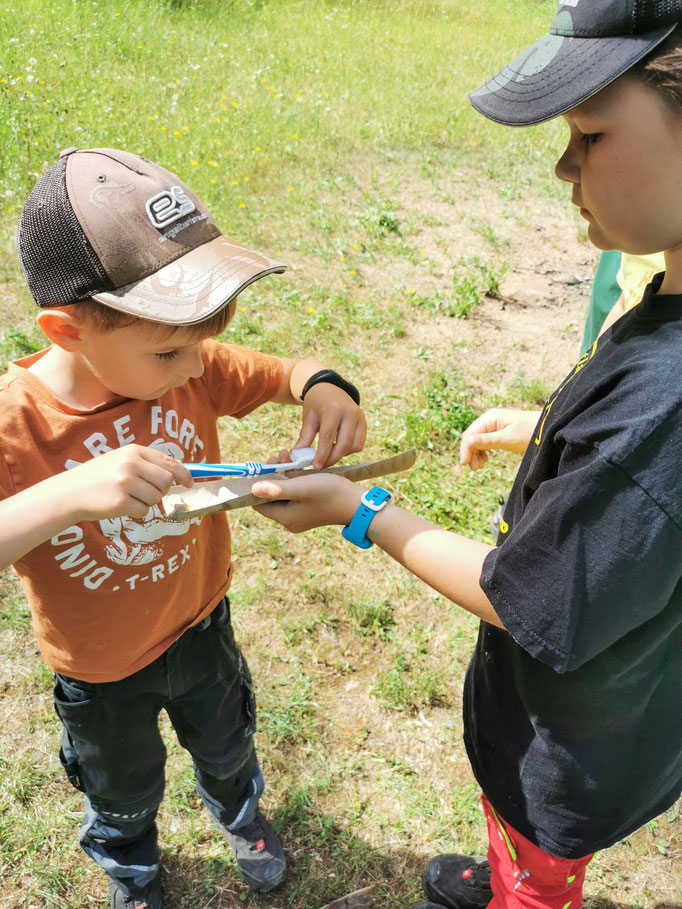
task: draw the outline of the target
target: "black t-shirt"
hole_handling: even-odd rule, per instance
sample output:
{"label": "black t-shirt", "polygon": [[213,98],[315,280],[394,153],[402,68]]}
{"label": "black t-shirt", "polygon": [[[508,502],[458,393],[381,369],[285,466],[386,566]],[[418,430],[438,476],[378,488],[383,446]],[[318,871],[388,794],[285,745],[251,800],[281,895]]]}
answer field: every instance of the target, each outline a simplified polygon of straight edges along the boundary
{"label": "black t-shirt", "polygon": [[507,505],[497,547],[485,560],[480,583],[507,630],[483,622],[464,688],[465,741],[476,778],[501,817],[548,853],[574,859],[615,843],[672,804],[682,790],[682,295],[655,296],[661,275],[648,287],[642,302],[624,316],[588,351],[548,401],[523,460]]}

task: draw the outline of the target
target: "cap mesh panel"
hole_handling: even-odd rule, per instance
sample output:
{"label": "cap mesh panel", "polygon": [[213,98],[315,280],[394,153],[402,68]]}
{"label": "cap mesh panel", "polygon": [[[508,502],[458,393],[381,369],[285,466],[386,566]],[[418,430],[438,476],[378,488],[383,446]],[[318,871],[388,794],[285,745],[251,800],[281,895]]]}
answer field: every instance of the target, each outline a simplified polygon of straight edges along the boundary
{"label": "cap mesh panel", "polygon": [[634,18],[635,32],[639,33],[648,31],[671,24],[677,20],[682,20],[682,0],[640,0],[635,3]]}
{"label": "cap mesh panel", "polygon": [[71,205],[66,190],[65,174],[68,157],[64,157],[51,167],[40,179],[28,197],[21,214],[17,234],[18,255],[33,298],[40,307],[81,301],[96,293],[113,289],[113,285],[81,227]]}

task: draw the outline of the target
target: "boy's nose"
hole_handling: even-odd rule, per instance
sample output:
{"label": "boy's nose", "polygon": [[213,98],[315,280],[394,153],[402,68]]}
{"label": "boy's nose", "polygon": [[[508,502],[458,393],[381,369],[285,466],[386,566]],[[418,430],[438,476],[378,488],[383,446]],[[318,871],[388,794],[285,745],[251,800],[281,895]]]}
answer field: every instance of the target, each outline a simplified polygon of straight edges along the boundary
{"label": "boy's nose", "polygon": [[569,183],[576,184],[580,182],[580,169],[577,163],[576,154],[570,142],[563,154],[556,163],[555,170],[555,174],[558,179]]}
{"label": "boy's nose", "polygon": [[201,343],[190,348],[186,351],[181,371],[183,375],[189,378],[200,378],[204,371],[204,365],[201,353]]}

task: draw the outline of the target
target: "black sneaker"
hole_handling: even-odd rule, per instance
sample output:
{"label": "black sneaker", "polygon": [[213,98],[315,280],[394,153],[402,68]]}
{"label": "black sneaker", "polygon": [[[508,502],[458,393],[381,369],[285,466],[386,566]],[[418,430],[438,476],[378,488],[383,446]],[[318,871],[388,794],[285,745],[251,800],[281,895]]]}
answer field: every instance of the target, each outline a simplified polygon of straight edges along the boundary
{"label": "black sneaker", "polygon": [[117,887],[114,881],[110,879],[110,887],[111,909],[164,909],[159,879],[158,876],[143,890],[143,895],[136,897],[132,897],[126,896],[122,890]]}
{"label": "black sneaker", "polygon": [[268,892],[279,886],[286,877],[286,859],[279,839],[270,825],[259,811],[253,822],[232,832],[222,828],[234,851],[236,860],[243,877],[250,886],[259,892]]}
{"label": "black sneaker", "polygon": [[446,909],[482,909],[488,905],[493,896],[490,884],[491,872],[490,866],[486,858],[455,854],[437,856],[428,863],[422,874],[423,889],[427,897]]}
{"label": "black sneaker", "polygon": [[421,902],[415,905],[410,909],[446,909],[441,905],[430,902]]}

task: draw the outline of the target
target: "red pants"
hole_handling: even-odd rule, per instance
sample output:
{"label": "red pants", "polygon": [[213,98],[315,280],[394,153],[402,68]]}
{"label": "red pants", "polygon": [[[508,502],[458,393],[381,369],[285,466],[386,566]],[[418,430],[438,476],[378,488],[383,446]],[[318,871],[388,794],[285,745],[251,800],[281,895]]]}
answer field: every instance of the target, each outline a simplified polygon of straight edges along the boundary
{"label": "red pants", "polygon": [[483,809],[488,825],[489,841],[488,860],[492,870],[491,883],[493,898],[487,909],[580,909],[582,902],[582,891],[586,868],[593,855],[574,860],[557,857],[543,851],[501,819],[482,794]]}

